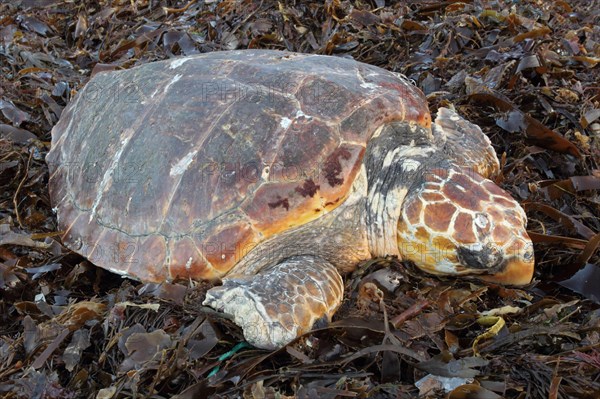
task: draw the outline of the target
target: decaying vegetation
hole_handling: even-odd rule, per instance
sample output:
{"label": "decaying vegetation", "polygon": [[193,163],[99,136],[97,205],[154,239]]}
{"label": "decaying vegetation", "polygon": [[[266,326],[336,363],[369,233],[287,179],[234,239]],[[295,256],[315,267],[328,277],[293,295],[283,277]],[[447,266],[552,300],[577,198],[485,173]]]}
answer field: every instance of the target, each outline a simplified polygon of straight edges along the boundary
{"label": "decaying vegetation", "polygon": [[[71,398],[322,397],[444,397],[443,385],[462,385],[448,394],[450,398],[596,398],[600,396],[600,194],[600,4],[596,1],[363,1],[167,1],[130,0],[108,1],[25,0],[0,3],[0,396],[8,398]],[[242,48],[267,48],[345,56],[405,74],[427,94],[431,109],[452,104],[463,116],[482,127],[502,156],[503,172],[497,181],[526,207],[537,261],[536,281],[527,288],[515,289],[466,280],[429,277],[391,258],[370,262],[346,279],[347,299],[331,325],[300,339],[274,354],[244,346],[240,330],[226,319],[200,306],[207,284],[145,286],[103,271],[61,246],[47,191],[47,168],[43,160],[50,144],[50,131],[64,107],[94,72],[133,66],[179,55]]]}

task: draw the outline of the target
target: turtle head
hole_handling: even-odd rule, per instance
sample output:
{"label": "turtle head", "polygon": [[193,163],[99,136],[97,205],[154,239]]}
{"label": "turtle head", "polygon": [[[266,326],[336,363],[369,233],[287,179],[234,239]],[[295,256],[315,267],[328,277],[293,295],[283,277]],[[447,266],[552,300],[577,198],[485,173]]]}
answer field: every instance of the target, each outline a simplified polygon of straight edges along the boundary
{"label": "turtle head", "polygon": [[444,167],[429,170],[418,183],[419,187],[412,190],[403,203],[398,229],[399,252],[404,259],[413,261],[418,267],[433,274],[454,275],[476,275],[483,280],[505,284],[520,285],[528,284],[532,278],[534,266],[533,247],[526,230],[526,215],[520,205],[506,192],[477,173],[451,163]]}

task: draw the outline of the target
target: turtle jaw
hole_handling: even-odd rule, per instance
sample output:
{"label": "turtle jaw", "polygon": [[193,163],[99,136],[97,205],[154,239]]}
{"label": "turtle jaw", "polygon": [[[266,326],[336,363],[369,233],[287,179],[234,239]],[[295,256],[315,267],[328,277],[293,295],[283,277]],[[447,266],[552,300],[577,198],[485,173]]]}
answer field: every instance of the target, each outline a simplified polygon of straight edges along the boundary
{"label": "turtle jaw", "polygon": [[471,252],[471,259],[466,259],[460,255],[465,253],[459,248],[457,252],[460,263],[473,268],[464,270],[466,273],[476,275],[479,279],[484,281],[506,285],[522,286],[530,283],[533,277],[534,269],[534,259],[532,243],[524,227],[518,230],[513,238],[502,246],[492,243],[487,244],[483,249],[476,254],[478,258]]}
{"label": "turtle jaw", "polygon": [[[455,240],[447,241],[439,236],[431,235],[426,242],[418,242],[423,237],[412,235],[413,241],[409,237],[404,229],[399,237],[399,249],[403,259],[411,261],[419,268],[428,273],[436,275],[456,275],[473,276],[483,281],[505,285],[524,286],[531,282],[534,272],[534,260],[532,243],[523,226],[509,242],[500,243],[489,240],[485,243],[457,244]],[[448,244],[442,247],[430,244],[434,242],[448,242]]]}
{"label": "turtle jaw", "polygon": [[490,275],[481,275],[477,277],[484,281],[506,285],[524,286],[530,283],[532,279],[534,270],[534,264],[533,259],[529,261],[525,259],[521,259],[515,258],[508,262],[503,271]]}

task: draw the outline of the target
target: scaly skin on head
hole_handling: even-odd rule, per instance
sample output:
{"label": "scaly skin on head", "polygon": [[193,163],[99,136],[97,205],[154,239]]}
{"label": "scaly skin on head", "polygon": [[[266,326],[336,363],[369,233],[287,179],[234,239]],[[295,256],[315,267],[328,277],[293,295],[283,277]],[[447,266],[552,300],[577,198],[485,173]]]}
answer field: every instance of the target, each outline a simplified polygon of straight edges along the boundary
{"label": "scaly skin on head", "polygon": [[506,192],[474,171],[462,168],[448,160],[426,172],[419,187],[414,187],[403,203],[402,214],[398,227],[398,246],[403,259],[412,261],[420,268],[433,274],[454,275],[471,274],[487,281],[516,285],[528,284],[531,280],[534,268],[534,261],[532,243],[526,232],[526,215],[518,203]]}

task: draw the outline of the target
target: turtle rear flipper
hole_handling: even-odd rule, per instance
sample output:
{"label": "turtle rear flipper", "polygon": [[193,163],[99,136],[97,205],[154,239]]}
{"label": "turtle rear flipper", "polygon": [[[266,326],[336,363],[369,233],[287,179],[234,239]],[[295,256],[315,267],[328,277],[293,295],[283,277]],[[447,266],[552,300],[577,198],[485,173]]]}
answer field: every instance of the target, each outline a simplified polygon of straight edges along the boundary
{"label": "turtle rear flipper", "polygon": [[343,296],[343,283],[340,274],[332,264],[321,258],[313,256],[295,256],[284,261],[255,275],[238,275],[224,278],[222,285],[209,290],[203,304],[233,316],[235,323],[241,327],[247,341],[257,347],[267,349],[277,349],[285,345],[297,337],[309,331],[317,321],[324,318],[329,321],[341,303]]}

